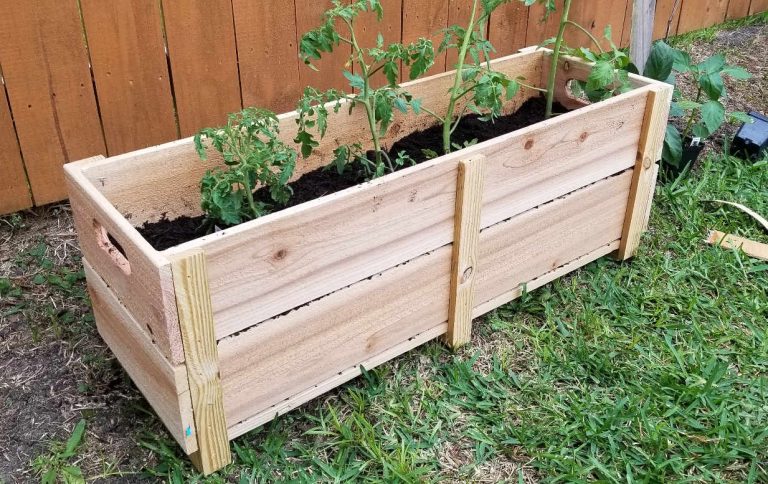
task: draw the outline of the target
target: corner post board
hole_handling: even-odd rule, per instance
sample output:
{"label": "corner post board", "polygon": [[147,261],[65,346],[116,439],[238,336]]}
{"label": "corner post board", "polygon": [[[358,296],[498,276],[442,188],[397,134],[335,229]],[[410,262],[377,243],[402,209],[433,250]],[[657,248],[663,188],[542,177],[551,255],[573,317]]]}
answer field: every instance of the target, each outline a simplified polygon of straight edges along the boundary
{"label": "corner post board", "polygon": [[199,450],[190,456],[193,463],[198,470],[207,475],[212,473],[228,464],[232,461],[223,404],[223,395],[219,369],[219,360],[215,334],[212,308],[205,255],[202,250],[195,250],[174,256],[172,260],[173,279],[191,398],[196,436]]}
{"label": "corner post board", "polygon": [[650,86],[646,106],[645,117],[638,147],[638,153],[631,186],[626,216],[620,245],[616,258],[620,260],[626,260],[635,256],[640,242],[641,237],[646,228],[647,219],[655,188],[656,172],[656,163],[660,160],[662,152],[664,139],[673,91],[673,86],[659,83]]}
{"label": "corner post board", "polygon": [[472,321],[475,295],[475,282],[477,271],[479,241],[484,182],[485,156],[460,161],[458,167],[458,179],[456,195],[456,210],[454,220],[454,236],[451,275],[448,329],[445,340],[453,349],[466,344],[471,340]]}

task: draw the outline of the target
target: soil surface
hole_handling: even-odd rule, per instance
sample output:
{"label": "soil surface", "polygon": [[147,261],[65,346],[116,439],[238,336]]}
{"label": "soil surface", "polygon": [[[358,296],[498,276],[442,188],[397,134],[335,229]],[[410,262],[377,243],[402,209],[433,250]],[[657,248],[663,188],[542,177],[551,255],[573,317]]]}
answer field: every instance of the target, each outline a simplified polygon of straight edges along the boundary
{"label": "soil surface", "polygon": [[[462,146],[468,143],[472,144],[486,141],[545,120],[545,101],[542,96],[527,101],[515,112],[498,118],[491,122],[482,121],[478,115],[472,114],[464,117],[452,138],[454,143]],[[146,223],[137,229],[156,250],[164,250],[210,233],[210,225],[204,216],[190,217],[185,216],[173,219],[164,218],[156,222]],[[304,175],[291,184],[294,193],[288,204],[283,209],[325,196],[364,182],[362,174],[349,171],[340,176],[336,171],[320,168]],[[395,142],[388,152],[391,159],[395,159],[399,153],[404,151],[418,164],[430,159],[424,152],[430,151],[438,153],[442,151],[442,126],[436,125],[425,130],[415,132]],[[268,189],[262,188],[254,191],[255,199],[266,204],[271,203]],[[556,105],[555,112],[565,112],[564,106]]]}

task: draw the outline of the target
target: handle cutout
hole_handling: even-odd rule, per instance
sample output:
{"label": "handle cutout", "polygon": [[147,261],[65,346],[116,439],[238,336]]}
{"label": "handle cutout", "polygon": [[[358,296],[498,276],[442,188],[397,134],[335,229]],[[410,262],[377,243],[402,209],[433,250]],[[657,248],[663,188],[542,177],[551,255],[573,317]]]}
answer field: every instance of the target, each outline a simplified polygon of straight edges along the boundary
{"label": "handle cutout", "polygon": [[120,268],[122,272],[127,275],[131,275],[131,267],[123,248],[106,229],[100,223],[93,219],[93,225],[98,246],[106,253],[116,266]]}

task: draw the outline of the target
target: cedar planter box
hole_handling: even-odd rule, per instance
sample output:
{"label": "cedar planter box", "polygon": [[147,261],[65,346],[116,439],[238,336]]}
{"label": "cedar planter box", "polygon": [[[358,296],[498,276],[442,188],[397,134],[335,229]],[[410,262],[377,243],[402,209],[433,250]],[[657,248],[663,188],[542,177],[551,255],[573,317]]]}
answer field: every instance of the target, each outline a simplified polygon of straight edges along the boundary
{"label": "cedar planter box", "polygon": [[[671,86],[634,76],[632,92],[588,106],[568,95],[567,80],[586,79],[590,66],[566,57],[559,67],[558,101],[575,111],[384,177],[160,252],[153,249],[133,227],[162,216],[199,215],[199,179],[217,160],[201,163],[190,139],[106,159],[98,157],[66,165],[67,180],[99,332],[185,452],[207,473],[230,461],[228,441],[359,375],[359,367],[371,368],[443,334],[452,345],[468,341],[471,320],[518,297],[525,286],[529,291],[611,252],[621,259],[632,257],[647,222],[671,95]],[[315,155],[298,167],[303,173],[328,163],[336,144],[367,139],[361,113],[340,110]],[[543,87],[549,68],[549,51],[530,49],[494,62],[496,69]],[[451,74],[441,74],[408,84],[408,90],[438,111],[444,108]],[[388,132],[389,141],[429,126],[430,117],[399,117]],[[295,135],[294,113],[281,115],[281,136],[289,142]],[[537,93],[524,89],[506,108],[511,112]]]}

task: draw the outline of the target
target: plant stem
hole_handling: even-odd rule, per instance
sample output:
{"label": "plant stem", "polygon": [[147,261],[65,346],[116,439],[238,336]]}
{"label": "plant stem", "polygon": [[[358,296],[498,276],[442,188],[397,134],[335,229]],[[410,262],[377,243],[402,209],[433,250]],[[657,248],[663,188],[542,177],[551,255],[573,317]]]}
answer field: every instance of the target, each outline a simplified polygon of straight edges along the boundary
{"label": "plant stem", "polygon": [[453,87],[451,91],[451,96],[446,114],[443,120],[443,146],[444,154],[450,153],[451,149],[451,132],[456,104],[460,98],[457,94],[462,85],[463,79],[462,74],[469,46],[475,26],[475,22],[478,0],[474,0],[471,15],[459,53],[457,68]]}
{"label": "plant stem", "polygon": [[[357,55],[359,67],[361,68],[361,76],[365,82],[360,97],[362,103],[365,109],[373,144],[375,155],[377,165],[382,163],[382,154],[380,138],[376,127],[375,110],[375,100],[371,98],[370,89],[370,80],[371,74],[369,71],[369,67],[365,62],[365,58],[364,53],[357,40],[352,22],[344,18],[344,21],[350,31],[350,40],[353,50],[353,55]],[[391,164],[387,158],[388,165],[393,173],[394,171]]]}
{"label": "plant stem", "polygon": [[[683,134],[683,140],[690,135],[691,130],[695,121],[696,109],[692,109],[687,123],[686,128]],[[702,92],[702,88],[699,86],[696,98],[696,102],[699,103],[701,99]]]}
{"label": "plant stem", "polygon": [[589,37],[594,44],[599,50],[601,54],[606,52],[605,51],[595,36],[591,32],[581,25],[571,20],[567,20],[566,23],[578,29]]}
{"label": "plant stem", "polygon": [[565,0],[564,8],[561,17],[559,29],[552,55],[552,60],[549,74],[547,92],[547,100],[545,117],[548,119],[552,117],[553,106],[554,102],[554,93],[557,75],[557,70],[565,31],[568,24],[568,18],[572,0]]}

